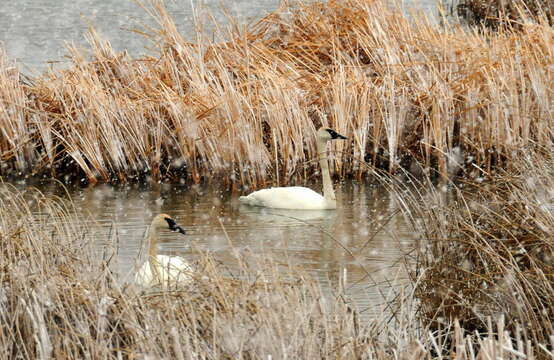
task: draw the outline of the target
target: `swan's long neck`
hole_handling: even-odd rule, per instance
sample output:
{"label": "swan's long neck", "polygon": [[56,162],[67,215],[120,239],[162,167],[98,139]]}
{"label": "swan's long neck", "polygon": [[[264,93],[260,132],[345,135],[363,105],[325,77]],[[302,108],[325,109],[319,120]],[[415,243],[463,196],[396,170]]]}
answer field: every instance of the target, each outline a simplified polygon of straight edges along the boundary
{"label": "swan's long neck", "polygon": [[335,195],[331,178],[330,174],[325,141],[318,139],[317,144],[317,148],[322,175],[323,187],[323,195],[326,200],[331,201],[336,201]]}
{"label": "swan's long neck", "polygon": [[162,281],[158,262],[157,257],[157,231],[155,226],[151,226],[148,233],[148,261],[152,274],[156,279],[157,283]]}

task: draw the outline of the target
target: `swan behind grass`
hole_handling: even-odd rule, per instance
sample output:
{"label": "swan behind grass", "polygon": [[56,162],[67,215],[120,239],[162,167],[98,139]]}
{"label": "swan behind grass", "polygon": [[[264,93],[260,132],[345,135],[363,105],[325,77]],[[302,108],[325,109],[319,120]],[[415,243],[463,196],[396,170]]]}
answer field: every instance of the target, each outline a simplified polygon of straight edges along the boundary
{"label": "swan behind grass", "polygon": [[157,255],[157,247],[158,235],[160,231],[169,230],[183,234],[187,232],[180,226],[167,214],[159,214],[153,219],[147,235],[148,247],[148,257],[135,276],[136,283],[143,286],[159,286],[166,287],[174,285],[187,283],[191,281],[192,268],[183,258],[175,256]]}

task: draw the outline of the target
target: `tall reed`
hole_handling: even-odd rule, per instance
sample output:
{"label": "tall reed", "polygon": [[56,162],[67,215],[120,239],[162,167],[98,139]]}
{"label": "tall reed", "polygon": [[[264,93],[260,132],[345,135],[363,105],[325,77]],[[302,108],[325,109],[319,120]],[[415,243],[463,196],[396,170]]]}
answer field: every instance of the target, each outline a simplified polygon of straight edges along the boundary
{"label": "tall reed", "polygon": [[283,184],[309,179],[315,165],[314,131],[323,124],[349,136],[350,140],[333,146],[332,169],[340,175],[367,176],[367,163],[393,172],[414,160],[447,176],[447,154],[456,148],[484,171],[512,160],[514,152],[530,143],[551,144],[553,126],[554,30],[542,23],[524,23],[519,31],[479,32],[454,26],[439,27],[419,18],[410,18],[376,0],[311,2],[292,6],[285,5],[251,26],[235,26],[210,38],[198,30],[192,43],[180,34],[160,1],[152,0],[143,6],[156,18],[160,28],[147,35],[158,48],[157,56],[132,59],[126,52],[118,53],[92,29],[88,36],[90,57],[82,50],[69,46],[70,67],[24,82],[3,54],[0,63],[2,115],[0,119],[2,174],[20,175],[45,173],[62,178],[66,176],[89,181],[123,181],[146,178],[191,181],[222,179],[233,185],[258,186],[267,182]]}
{"label": "tall reed", "polygon": [[452,327],[454,322],[470,333],[489,334],[491,327],[491,319],[502,319],[502,324],[494,336],[499,340],[505,330],[511,339],[533,351],[536,357],[547,359],[552,357],[554,346],[554,245],[553,169],[554,159],[550,150],[535,150],[519,155],[520,160],[511,172],[501,172],[484,180],[462,183],[458,190],[447,191],[437,190],[416,192],[412,197],[404,197],[404,202],[422,236],[422,242],[412,273],[415,285],[414,295],[419,299],[419,318],[433,331]]}

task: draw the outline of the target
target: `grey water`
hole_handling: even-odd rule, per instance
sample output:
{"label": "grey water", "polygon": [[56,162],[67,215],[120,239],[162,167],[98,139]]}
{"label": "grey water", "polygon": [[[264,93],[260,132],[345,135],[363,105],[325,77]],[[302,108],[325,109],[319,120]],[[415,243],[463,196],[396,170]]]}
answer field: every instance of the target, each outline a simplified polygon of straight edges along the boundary
{"label": "grey water", "polygon": [[[66,67],[69,61],[63,57],[68,53],[66,44],[74,44],[83,48],[87,47],[86,33],[92,25],[105,40],[109,40],[113,48],[117,51],[127,50],[133,57],[151,53],[154,44],[131,30],[157,26],[153,18],[136,0],[18,0],[16,1],[2,1],[0,5],[0,49],[4,49],[10,59],[15,60],[18,67],[29,72],[46,70],[50,66],[57,68]],[[187,38],[191,39],[195,25],[195,18],[207,20],[211,15],[217,24],[227,25],[229,15],[241,24],[253,23],[279,7],[280,0],[260,0],[256,1],[240,0],[168,0],[164,2],[178,29]],[[399,0],[399,5],[408,12],[414,9],[420,10],[419,16],[425,16],[436,20],[438,16],[437,3],[445,0]]]}
{"label": "grey water", "polygon": [[[220,190],[220,186],[189,186],[162,184],[154,186],[126,185],[117,186],[103,185],[64,188],[57,182],[49,181],[42,185],[18,184],[18,188],[23,189],[35,186],[47,195],[54,195],[70,199],[74,210],[90,233],[86,236],[116,255],[114,263],[122,281],[132,281],[133,272],[136,268],[146,229],[155,215],[166,212],[187,230],[186,236],[169,231],[161,236],[158,253],[181,256],[191,263],[197,262],[204,252],[208,252],[226,268],[236,267],[238,255],[263,256],[274,259],[284,266],[300,269],[318,281],[325,293],[334,294],[341,286],[348,300],[365,316],[377,316],[381,314],[389,296],[408,283],[404,257],[414,247],[416,235],[399,212],[395,198],[383,188],[360,182],[346,182],[337,184],[337,197],[340,205],[337,210],[306,211],[270,209],[246,206],[238,202],[238,194]],[[315,184],[314,190],[321,190]]]}

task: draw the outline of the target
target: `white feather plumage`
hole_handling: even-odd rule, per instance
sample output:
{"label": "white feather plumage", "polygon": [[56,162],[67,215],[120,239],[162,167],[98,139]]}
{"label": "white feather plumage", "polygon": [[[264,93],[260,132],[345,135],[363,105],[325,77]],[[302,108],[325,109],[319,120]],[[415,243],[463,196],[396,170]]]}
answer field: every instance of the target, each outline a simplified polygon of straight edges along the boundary
{"label": "white feather plumage", "polygon": [[[155,259],[150,259],[142,265],[135,277],[137,283],[146,286],[154,286],[159,285],[166,286],[179,283],[181,284],[191,282],[191,277],[192,269],[186,261],[180,257],[176,256],[157,255]],[[152,266],[156,266],[159,272],[159,279],[153,271]],[[154,260],[157,264],[153,264]]]}
{"label": "white feather plumage", "polygon": [[301,209],[312,210],[334,208],[336,207],[336,202],[334,207],[333,204],[326,204],[325,198],[320,194],[306,187],[274,187],[276,188],[263,189],[250,194],[247,196],[242,196],[238,199],[244,203],[249,205],[281,209]]}
{"label": "white feather plumage", "polygon": [[323,196],[309,188],[296,186],[290,187],[280,187],[258,190],[246,196],[242,196],[238,199],[243,203],[248,205],[282,209],[313,210],[332,209],[337,209],[336,200],[330,175],[328,162],[326,154],[326,143],[331,140],[347,138],[330,129],[322,128],[317,131],[317,146],[323,183]]}
{"label": "white feather plumage", "polygon": [[154,218],[147,235],[148,247],[148,252],[147,259],[135,275],[135,280],[137,284],[144,286],[158,286],[167,287],[190,282],[192,278],[191,274],[193,270],[187,262],[183,258],[176,256],[158,255],[157,251],[158,231],[165,230],[177,231],[185,235],[185,230],[178,226],[172,218],[165,214],[160,214]]}

